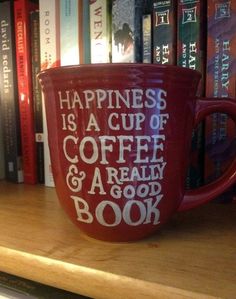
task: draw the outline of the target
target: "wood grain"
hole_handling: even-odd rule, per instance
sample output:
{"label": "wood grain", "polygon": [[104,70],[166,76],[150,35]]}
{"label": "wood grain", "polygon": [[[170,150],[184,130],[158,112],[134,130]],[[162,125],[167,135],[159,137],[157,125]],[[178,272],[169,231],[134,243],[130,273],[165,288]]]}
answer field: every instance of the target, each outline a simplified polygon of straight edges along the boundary
{"label": "wood grain", "polygon": [[156,298],[236,298],[236,204],[226,205],[211,203],[191,211],[175,215],[171,221],[154,236],[138,242],[130,243],[109,243],[93,240],[83,235],[69,220],[59,205],[54,188],[47,188],[39,185],[33,186],[11,184],[3,181],[0,185],[0,270],[13,274],[95,298],[113,299],[118,298]]}

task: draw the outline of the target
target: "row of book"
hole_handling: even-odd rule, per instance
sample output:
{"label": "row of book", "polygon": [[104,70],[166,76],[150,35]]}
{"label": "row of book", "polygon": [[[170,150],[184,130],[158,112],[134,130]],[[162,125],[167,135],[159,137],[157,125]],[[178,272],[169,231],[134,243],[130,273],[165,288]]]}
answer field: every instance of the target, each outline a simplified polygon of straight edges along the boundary
{"label": "row of book", "polygon": [[[55,66],[88,63],[140,62],[145,63],[173,64],[198,70],[203,74],[198,93],[199,96],[218,97],[235,97],[236,67],[236,2],[225,0],[145,0],[55,0],[49,1],[43,0],[35,1],[31,0],[0,1],[0,21],[1,26],[0,45],[0,69],[1,115],[3,142],[5,154],[5,175],[7,179],[17,182],[22,181],[29,183],[44,182],[48,186],[53,186],[53,179],[51,174],[43,100],[36,76],[40,70]],[[187,185],[192,188],[215,179],[228,167],[236,153],[236,129],[232,121],[224,114],[216,114],[206,118],[205,125],[201,124],[193,134],[192,149]],[[229,193],[229,199],[236,194],[236,186]]]}

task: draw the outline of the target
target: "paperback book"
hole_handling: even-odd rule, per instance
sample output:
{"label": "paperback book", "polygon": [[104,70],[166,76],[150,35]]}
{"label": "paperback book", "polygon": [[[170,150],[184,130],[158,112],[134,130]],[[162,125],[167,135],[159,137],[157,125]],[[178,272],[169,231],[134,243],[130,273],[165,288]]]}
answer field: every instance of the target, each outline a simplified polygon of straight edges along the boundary
{"label": "paperback book", "polygon": [[[205,92],[205,73],[206,51],[206,33],[207,27],[206,18],[207,4],[205,1],[191,0],[178,0],[177,29],[177,65],[199,71],[203,76],[199,85],[198,96],[204,96]],[[191,153],[191,159],[186,184],[188,189],[197,187],[203,184],[204,180],[204,139],[203,135],[204,131],[204,126],[202,122],[193,133]]]}
{"label": "paperback book", "polygon": [[[59,8],[60,0],[54,0],[50,1],[44,0],[39,0],[40,36],[40,50],[41,70],[53,67],[60,66],[60,53],[59,30]],[[46,117],[44,101],[43,93],[42,95],[42,103],[43,125],[43,133],[44,155],[44,173],[45,185],[49,187],[54,187],[54,182],[51,165],[51,160],[49,151],[48,140],[48,135]]]}
{"label": "paperback book", "polygon": [[152,33],[151,35],[152,21],[151,14],[144,14],[142,18],[142,37],[143,45],[142,58],[142,62],[145,63],[151,63],[152,61]]}
{"label": "paperback book", "polygon": [[191,0],[178,0],[178,7],[177,28],[178,32],[177,47],[177,63],[179,66],[186,67],[191,69],[200,71],[202,75],[201,83],[199,86],[199,91],[198,95],[202,97],[205,93],[205,72],[206,50],[206,35],[207,25],[206,20],[207,4],[205,1]]}
{"label": "paperback book", "polygon": [[141,31],[142,17],[142,0],[130,0],[132,1],[124,0],[114,0],[112,3],[112,62],[142,62],[142,35]]}
{"label": "paperback book", "polygon": [[22,150],[24,183],[35,184],[37,181],[36,147],[34,125],[34,112],[32,90],[32,80],[31,57],[30,30],[30,23],[29,16],[30,12],[38,8],[37,4],[28,0],[15,0],[14,4],[15,32],[16,44],[16,53],[17,75],[18,82],[19,104],[20,113],[21,133]]}
{"label": "paperback book", "polygon": [[154,1],[153,4],[153,63],[160,64],[169,64],[173,65],[176,64],[176,31],[177,33],[176,26],[176,8],[177,8],[175,0],[167,0],[163,1]]}
{"label": "paperback book", "polygon": [[[2,126],[1,117],[0,120],[0,180],[4,179],[5,177],[5,163],[4,150],[3,141]],[[1,102],[0,104],[0,110],[1,108]],[[1,76],[0,79],[1,81]]]}
{"label": "paperback book", "polygon": [[142,29],[142,62],[145,63],[152,63],[153,56],[152,51],[152,46],[153,40],[152,35],[153,35],[152,31],[152,27],[153,23],[152,21],[153,13],[152,15],[153,7],[153,1],[151,0],[144,0],[143,2]]}
{"label": "paperback book", "polygon": [[37,183],[44,183],[44,156],[43,133],[43,129],[42,106],[42,95],[38,80],[37,75],[40,71],[40,51],[39,28],[39,9],[30,13],[31,35],[31,44],[32,56],[31,54],[32,62],[32,90],[33,94],[34,114],[34,121],[36,148],[37,173]]}
{"label": "paperback book", "polygon": [[81,0],[76,1],[70,0],[60,0],[60,58],[62,66],[67,65],[72,65],[86,63],[90,63],[90,46],[89,23],[89,1]]}
{"label": "paperback book", "polygon": [[111,62],[111,0],[90,0],[90,32],[91,54],[91,63],[107,63]]}
{"label": "paperback book", "polygon": [[[4,154],[5,162],[4,166],[5,174],[5,179],[12,182],[19,183],[23,182],[22,155],[21,146],[20,123],[18,91],[16,64],[15,32],[14,23],[14,10],[13,1],[8,0],[0,2],[0,70],[0,89],[1,109],[0,111],[2,140],[4,149]],[[1,150],[0,156],[3,157],[3,150]]]}
{"label": "paperback book", "polygon": [[90,1],[88,0],[83,0],[82,3],[82,19],[80,23],[81,23],[81,35],[82,39],[80,42],[82,49],[82,54],[80,57],[80,63],[86,64],[91,63],[91,56],[90,29]]}
{"label": "paperback book", "polygon": [[67,65],[78,64],[80,61],[79,35],[79,1],[67,0],[60,0],[60,52],[61,56],[60,58],[62,66]]}

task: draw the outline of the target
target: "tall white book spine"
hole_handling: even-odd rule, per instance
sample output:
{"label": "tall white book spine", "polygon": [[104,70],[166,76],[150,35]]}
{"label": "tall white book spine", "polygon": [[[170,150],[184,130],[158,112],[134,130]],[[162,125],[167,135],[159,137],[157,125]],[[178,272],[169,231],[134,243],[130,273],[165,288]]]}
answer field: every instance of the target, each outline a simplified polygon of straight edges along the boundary
{"label": "tall white book spine", "polygon": [[[60,65],[60,55],[59,32],[59,8],[60,0],[50,0],[52,1],[44,0],[39,0],[40,22],[40,48],[41,70],[49,68]],[[46,118],[44,99],[42,99],[43,105],[43,117],[44,151],[45,185],[50,187],[54,187],[54,181],[52,173],[51,162],[48,143],[48,138]]]}
{"label": "tall white book spine", "polygon": [[91,52],[91,63],[107,63],[111,62],[111,13],[109,5],[109,0],[99,0],[95,1],[90,1],[90,30]]}

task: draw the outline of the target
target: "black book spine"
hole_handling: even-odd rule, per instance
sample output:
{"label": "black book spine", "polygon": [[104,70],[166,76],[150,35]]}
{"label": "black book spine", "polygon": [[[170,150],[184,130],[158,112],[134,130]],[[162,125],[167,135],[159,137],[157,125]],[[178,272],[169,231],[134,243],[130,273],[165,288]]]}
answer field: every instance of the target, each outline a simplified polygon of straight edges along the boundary
{"label": "black book spine", "polygon": [[1,116],[3,128],[4,149],[5,155],[5,170],[6,180],[14,182],[22,182],[23,180],[22,160],[21,151],[20,128],[18,98],[17,79],[15,47],[14,18],[13,0],[0,2],[0,70],[2,77],[0,88],[1,100]]}
{"label": "black book spine", "polygon": [[32,68],[32,84],[34,108],[35,133],[36,147],[37,171],[37,178],[39,183],[44,183],[44,154],[43,133],[43,129],[42,106],[42,95],[38,80],[37,79],[37,75],[40,71],[40,43],[39,34],[40,36],[39,27],[39,10],[30,13],[31,33],[31,46]]}
{"label": "black book spine", "polygon": [[177,43],[176,36],[176,1],[170,0],[164,0],[166,1],[158,0],[153,1],[153,63],[160,64],[167,64],[176,65],[176,41]]}

